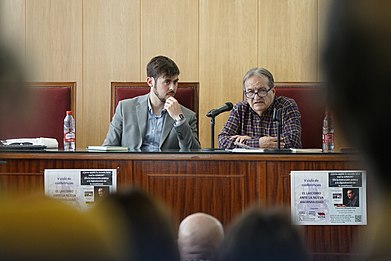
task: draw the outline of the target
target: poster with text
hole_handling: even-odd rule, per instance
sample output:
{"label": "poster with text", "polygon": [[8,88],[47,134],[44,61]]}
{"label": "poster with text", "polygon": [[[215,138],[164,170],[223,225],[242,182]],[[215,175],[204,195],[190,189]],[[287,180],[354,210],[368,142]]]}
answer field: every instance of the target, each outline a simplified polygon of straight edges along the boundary
{"label": "poster with text", "polygon": [[291,171],[290,175],[291,181],[291,208],[292,220],[295,224],[302,225],[367,225],[366,188],[366,172],[361,170],[346,170],[334,171]]}
{"label": "poster with text", "polygon": [[84,210],[92,207],[107,195],[116,191],[117,183],[117,174],[116,169],[45,169],[44,174],[44,186],[46,195],[63,201],[81,210]]}

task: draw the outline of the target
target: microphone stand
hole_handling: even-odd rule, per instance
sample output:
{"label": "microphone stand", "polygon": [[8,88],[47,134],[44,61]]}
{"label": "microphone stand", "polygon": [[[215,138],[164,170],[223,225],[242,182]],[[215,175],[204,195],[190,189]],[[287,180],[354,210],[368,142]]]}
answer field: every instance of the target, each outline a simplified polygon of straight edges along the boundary
{"label": "microphone stand", "polygon": [[211,147],[209,148],[205,148],[201,150],[204,151],[222,151],[223,149],[214,148],[214,141],[215,125],[215,116],[211,115],[213,116],[208,116],[211,117],[210,123],[211,125],[211,140],[210,138]]}
{"label": "microphone stand", "polygon": [[280,141],[281,143],[281,133],[282,121],[281,112],[280,108],[279,110],[274,109],[273,114],[273,121],[276,122],[277,122],[277,149],[267,149],[263,150],[266,152],[279,153],[291,153],[292,151],[288,148],[281,148]]}
{"label": "microphone stand", "polygon": [[279,117],[277,119],[277,140],[278,144],[277,145],[277,149],[280,150],[281,148],[280,142],[281,140],[281,133],[282,119],[280,114],[278,115]]}
{"label": "microphone stand", "polygon": [[210,121],[211,127],[211,148],[213,151],[214,147],[214,140],[215,124],[215,116],[212,116]]}

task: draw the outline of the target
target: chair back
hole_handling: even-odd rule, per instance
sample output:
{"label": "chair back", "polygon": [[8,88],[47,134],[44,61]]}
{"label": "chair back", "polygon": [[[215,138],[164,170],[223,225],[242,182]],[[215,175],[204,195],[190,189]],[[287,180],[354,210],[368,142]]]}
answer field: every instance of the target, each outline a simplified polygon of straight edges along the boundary
{"label": "chair back", "polygon": [[34,82],[27,84],[25,92],[20,95],[24,95],[22,107],[16,108],[8,108],[7,112],[1,111],[0,114],[1,116],[0,139],[25,138],[35,138],[44,137],[57,139],[60,148],[63,148],[63,121],[67,110],[72,110],[73,114],[76,120],[75,104],[76,82]]}
{"label": "chair back", "polygon": [[285,96],[294,99],[298,105],[301,116],[302,135],[301,138],[303,148],[322,148],[322,128],[326,105],[325,100],[320,83],[312,82],[275,82],[276,95],[281,96]]}
{"label": "chair back", "polygon": [[[116,108],[119,102],[124,99],[133,98],[140,95],[146,94],[150,92],[150,88],[146,82],[111,82],[111,117],[113,117]],[[196,113],[197,119],[197,128],[198,130],[199,112],[199,82],[179,82],[177,91],[175,97],[179,102],[182,105],[190,109]]]}

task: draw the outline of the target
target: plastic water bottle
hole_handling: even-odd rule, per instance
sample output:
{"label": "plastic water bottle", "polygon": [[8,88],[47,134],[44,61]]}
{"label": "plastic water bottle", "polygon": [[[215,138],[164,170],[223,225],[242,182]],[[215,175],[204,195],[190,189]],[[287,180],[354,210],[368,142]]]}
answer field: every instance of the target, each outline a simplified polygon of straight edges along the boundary
{"label": "plastic water bottle", "polygon": [[75,128],[75,121],[72,114],[72,111],[66,111],[66,115],[64,119],[64,150],[69,151],[71,151],[75,150],[76,137]]}
{"label": "plastic water bottle", "polygon": [[326,111],[325,116],[323,121],[322,140],[322,148],[323,152],[334,152],[334,128],[332,116],[330,113],[331,112]]}

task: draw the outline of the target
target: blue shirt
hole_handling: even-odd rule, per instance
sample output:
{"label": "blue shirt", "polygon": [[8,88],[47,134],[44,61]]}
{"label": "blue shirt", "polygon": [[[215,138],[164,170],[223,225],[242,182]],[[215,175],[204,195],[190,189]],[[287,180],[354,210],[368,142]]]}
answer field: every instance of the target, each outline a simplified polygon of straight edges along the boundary
{"label": "blue shirt", "polygon": [[165,119],[167,114],[167,110],[162,110],[160,115],[156,116],[153,112],[152,107],[150,103],[150,100],[148,98],[148,114],[147,119],[146,130],[141,148],[141,150],[150,151],[159,151],[161,136]]}

